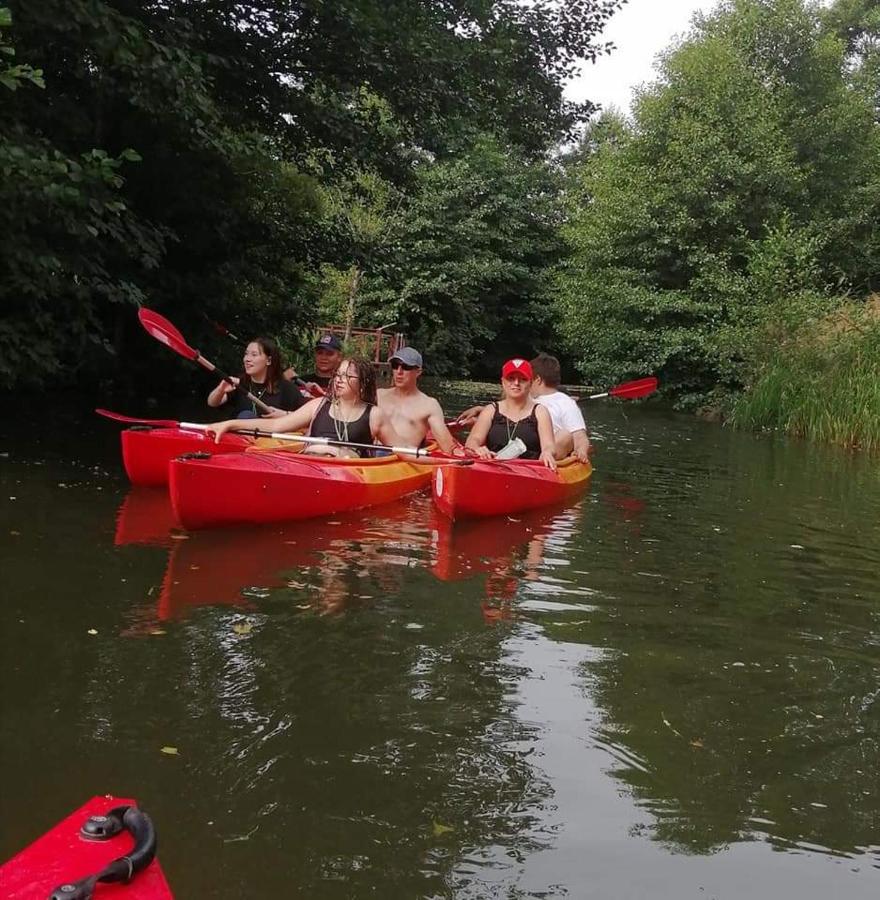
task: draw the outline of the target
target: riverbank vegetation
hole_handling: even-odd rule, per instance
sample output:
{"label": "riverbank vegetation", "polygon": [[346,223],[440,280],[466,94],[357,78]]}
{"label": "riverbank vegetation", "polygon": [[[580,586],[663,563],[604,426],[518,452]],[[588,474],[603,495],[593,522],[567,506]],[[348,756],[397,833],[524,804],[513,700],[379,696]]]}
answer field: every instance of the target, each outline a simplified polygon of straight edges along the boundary
{"label": "riverbank vegetation", "polygon": [[201,4],[190,0],[133,4],[116,0],[7,0],[0,17],[0,218],[0,372],[7,387],[139,381],[167,361],[135,328],[133,308],[144,303],[170,316],[195,343],[219,342],[211,321],[242,335],[271,332],[291,351],[307,348],[312,328],[329,320],[404,331],[424,351],[431,373],[492,377],[505,357],[549,348],[572,363],[568,374],[598,385],[656,373],[676,406],[730,416],[734,422],[871,447],[880,428],[878,394],[867,389],[875,318],[862,312],[866,299],[880,290],[880,11],[872,0],[723,0],[662,56],[654,83],[641,87],[630,116],[567,101],[562,92],[576,64],[609,50],[601,31],[623,0],[449,3],[361,0]]}

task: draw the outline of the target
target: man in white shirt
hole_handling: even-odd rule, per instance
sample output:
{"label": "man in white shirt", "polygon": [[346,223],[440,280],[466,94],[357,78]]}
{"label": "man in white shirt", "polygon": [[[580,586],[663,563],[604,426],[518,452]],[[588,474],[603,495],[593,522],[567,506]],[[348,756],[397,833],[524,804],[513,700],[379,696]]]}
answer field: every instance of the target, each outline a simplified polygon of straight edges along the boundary
{"label": "man in white shirt", "polygon": [[573,454],[578,459],[585,463],[588,459],[590,445],[583,416],[575,400],[570,396],[557,389],[561,379],[560,365],[558,359],[547,354],[541,353],[531,361],[534,377],[531,389],[531,396],[548,410],[553,425],[556,448],[555,455],[558,460]]}

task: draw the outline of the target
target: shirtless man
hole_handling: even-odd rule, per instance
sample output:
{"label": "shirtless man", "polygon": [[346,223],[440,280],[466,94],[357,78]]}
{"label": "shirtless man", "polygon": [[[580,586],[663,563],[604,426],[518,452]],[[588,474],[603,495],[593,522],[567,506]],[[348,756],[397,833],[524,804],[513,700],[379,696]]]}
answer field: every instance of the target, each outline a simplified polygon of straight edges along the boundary
{"label": "shirtless man", "polygon": [[393,386],[378,390],[378,405],[389,417],[394,429],[408,445],[417,447],[421,445],[429,431],[433,438],[444,452],[451,454],[458,445],[445,424],[443,412],[437,400],[425,394],[418,388],[417,381],[421,374],[423,361],[420,353],[412,347],[403,347],[390,358]]}
{"label": "shirtless man", "polygon": [[[553,426],[555,443],[555,456],[557,460],[573,455],[582,462],[587,462],[590,449],[590,445],[583,416],[573,398],[557,389],[561,379],[559,359],[542,353],[530,361],[534,375],[531,391],[532,399],[548,408]],[[465,410],[457,419],[458,424],[467,426],[473,424],[484,406],[480,405]]]}

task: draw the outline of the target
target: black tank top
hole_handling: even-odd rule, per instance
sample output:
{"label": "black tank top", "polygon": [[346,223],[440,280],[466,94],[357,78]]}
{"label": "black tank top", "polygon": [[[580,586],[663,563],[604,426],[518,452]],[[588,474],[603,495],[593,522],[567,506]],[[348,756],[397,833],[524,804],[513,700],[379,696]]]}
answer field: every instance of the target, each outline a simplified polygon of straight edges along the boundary
{"label": "black tank top", "polygon": [[495,413],[486,440],[486,447],[493,452],[497,452],[509,443],[513,438],[518,437],[523,441],[527,449],[520,459],[538,459],[541,451],[536,414],[536,403],[528,416],[516,422],[509,419],[500,411],[497,402],[493,402]]}
{"label": "black tank top", "polygon": [[[370,423],[371,404],[367,404],[365,410],[357,419],[350,422],[335,419],[330,413],[330,400],[324,400],[315,415],[309,431],[310,436],[322,437],[334,440],[348,440],[356,443],[373,444],[373,438]],[[360,457],[370,456],[373,451],[362,449],[356,449]]]}

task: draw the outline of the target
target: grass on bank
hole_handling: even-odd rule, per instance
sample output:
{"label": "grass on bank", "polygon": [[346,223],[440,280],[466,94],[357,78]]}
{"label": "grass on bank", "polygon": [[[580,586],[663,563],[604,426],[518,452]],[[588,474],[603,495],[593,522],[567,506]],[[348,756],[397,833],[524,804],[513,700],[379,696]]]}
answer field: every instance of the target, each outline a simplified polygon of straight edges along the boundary
{"label": "grass on bank", "polygon": [[731,423],[744,428],[777,430],[792,435],[869,451],[880,451],[880,301],[847,308],[829,318],[804,328],[791,340],[783,344],[774,358],[766,364],[750,389],[734,403]]}

